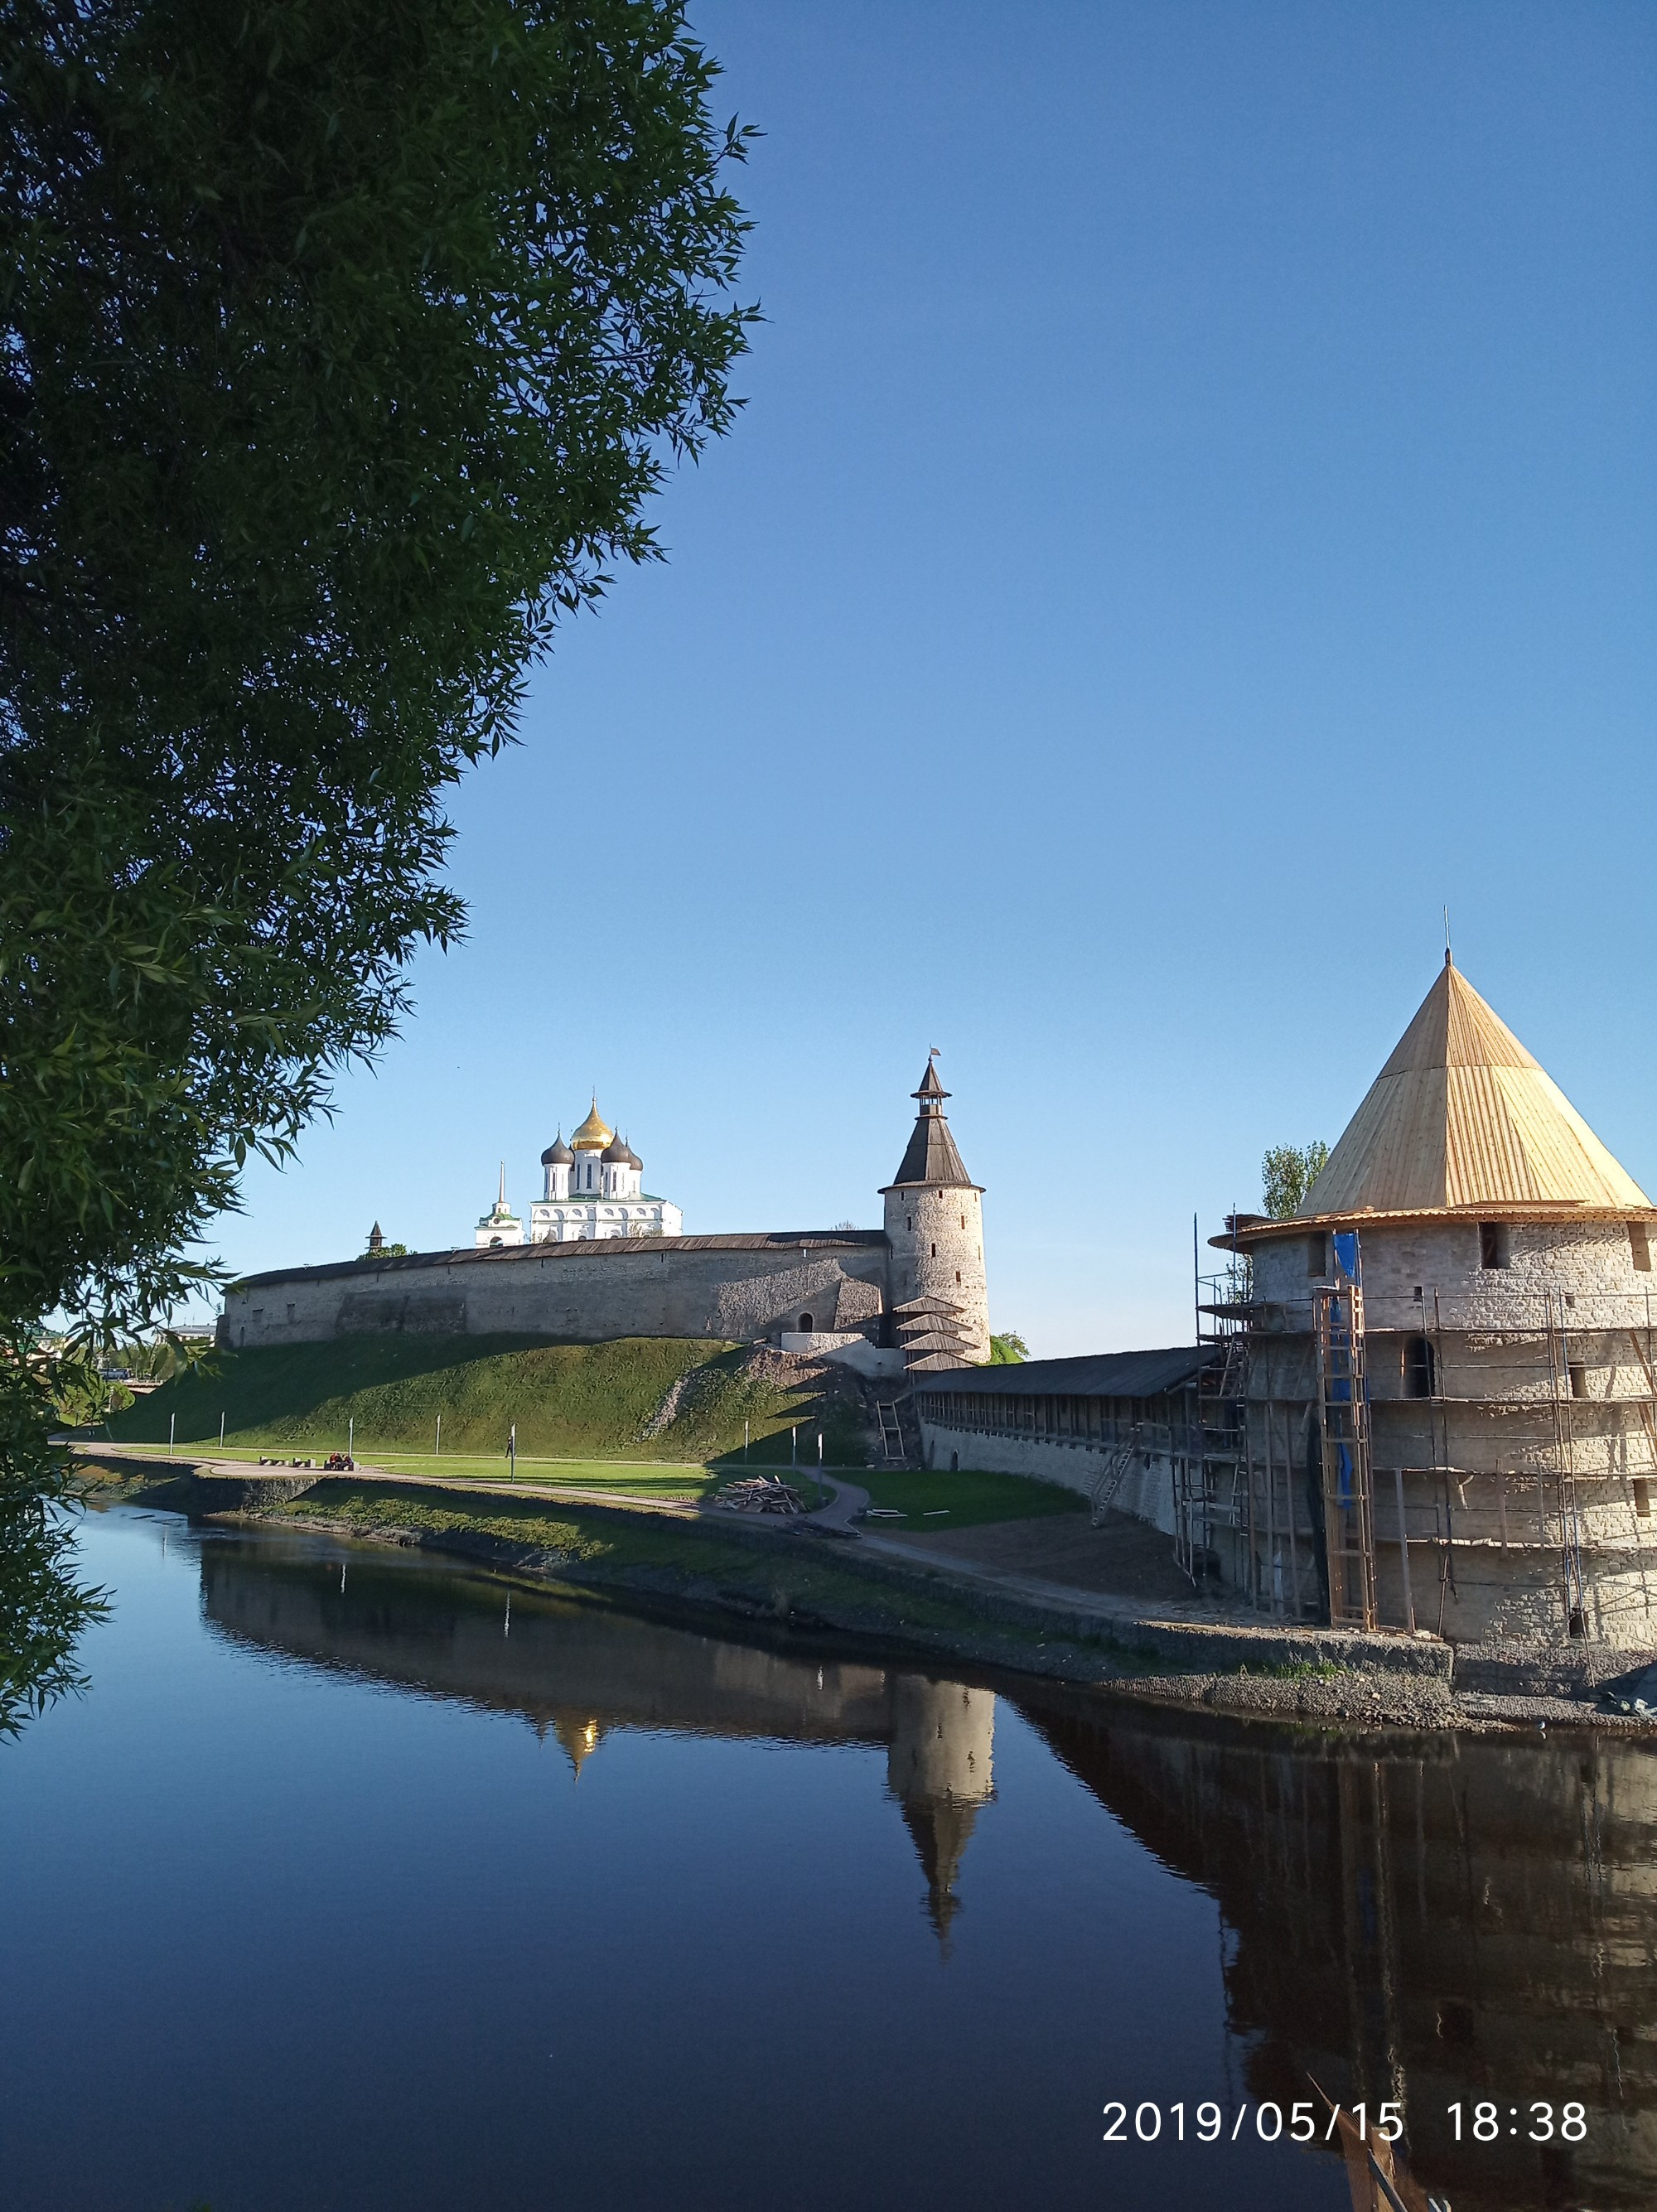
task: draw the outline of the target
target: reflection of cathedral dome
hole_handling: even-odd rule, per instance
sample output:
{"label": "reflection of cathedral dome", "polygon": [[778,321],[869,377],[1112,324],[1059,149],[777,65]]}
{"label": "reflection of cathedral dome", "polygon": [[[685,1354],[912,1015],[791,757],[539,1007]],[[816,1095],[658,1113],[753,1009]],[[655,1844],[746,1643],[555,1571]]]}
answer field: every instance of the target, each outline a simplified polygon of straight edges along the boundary
{"label": "reflection of cathedral dome", "polygon": [[540,1157],[542,1165],[571,1165],[574,1162],[574,1153],[562,1139],[561,1129],[552,1146],[546,1149]]}
{"label": "reflection of cathedral dome", "polygon": [[574,1775],[577,1779],[585,1759],[598,1747],[604,1732],[599,1723],[595,1718],[583,1717],[567,1712],[560,1712],[553,1721],[553,1731],[571,1762]]}
{"label": "reflection of cathedral dome", "polygon": [[598,1114],[595,1097],[588,1115],[573,1134],[571,1143],[576,1152],[602,1152],[610,1142],[615,1133]]}

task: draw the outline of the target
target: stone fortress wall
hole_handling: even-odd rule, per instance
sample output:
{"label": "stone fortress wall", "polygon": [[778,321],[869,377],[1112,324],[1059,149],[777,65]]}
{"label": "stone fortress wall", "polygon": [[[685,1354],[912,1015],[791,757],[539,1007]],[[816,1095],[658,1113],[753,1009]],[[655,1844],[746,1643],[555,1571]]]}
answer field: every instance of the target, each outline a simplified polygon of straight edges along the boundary
{"label": "stone fortress wall", "polygon": [[865,1231],[821,1234],[616,1240],[432,1254],[271,1272],[246,1279],[228,1292],[219,1327],[220,1343],[232,1349],[331,1340],[352,1334],[414,1332],[459,1335],[535,1334],[591,1343],[633,1335],[712,1338],[747,1342],[808,1322],[812,1330],[857,1331],[877,1324],[888,1304],[889,1255],[882,1231]]}
{"label": "stone fortress wall", "polygon": [[915,1097],[920,1109],[895,1184],[885,1188],[886,1229],[687,1237],[589,1235],[584,1241],[480,1239],[480,1247],[267,1272],[237,1283],[226,1296],[218,1340],[229,1350],[321,1341],[349,1335],[410,1331],[457,1335],[531,1334],[592,1343],[630,1336],[705,1337],[735,1342],[856,1334],[886,1342],[906,1304],[934,1294],[949,1306],[951,1338],[973,1361],[988,1358],[989,1340],[980,1190],[968,1177],[943,1113],[944,1093],[931,1059]]}

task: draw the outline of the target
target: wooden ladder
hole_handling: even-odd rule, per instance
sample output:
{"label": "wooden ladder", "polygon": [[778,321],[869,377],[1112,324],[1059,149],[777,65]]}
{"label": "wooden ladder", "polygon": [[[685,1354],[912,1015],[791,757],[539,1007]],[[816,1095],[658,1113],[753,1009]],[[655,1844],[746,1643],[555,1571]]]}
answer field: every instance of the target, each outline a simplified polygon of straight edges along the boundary
{"label": "wooden ladder", "polygon": [[1141,1449],[1139,1425],[1136,1425],[1127,1443],[1117,1445],[1109,1454],[1089,1492],[1090,1526],[1096,1529],[1102,1526],[1129,1468]]}
{"label": "wooden ladder", "polygon": [[901,1425],[895,1403],[878,1401],[877,1407],[881,1443],[887,1464],[901,1463],[905,1456],[902,1442]]}
{"label": "wooden ladder", "polygon": [[1377,1609],[1372,1466],[1362,1282],[1338,1268],[1335,1282],[1318,1285],[1313,1291],[1321,1447],[1322,1488],[1331,1625],[1372,1631],[1377,1625]]}

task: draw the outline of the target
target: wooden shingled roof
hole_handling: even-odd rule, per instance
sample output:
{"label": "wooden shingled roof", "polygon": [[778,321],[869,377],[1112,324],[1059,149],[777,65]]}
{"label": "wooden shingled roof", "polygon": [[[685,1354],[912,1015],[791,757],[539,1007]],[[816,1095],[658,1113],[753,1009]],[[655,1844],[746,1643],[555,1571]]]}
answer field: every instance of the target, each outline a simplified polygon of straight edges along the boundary
{"label": "wooden shingled roof", "polygon": [[1650,1201],[1533,1058],[1446,957],[1445,966],[1298,1210],[1296,1219],[1325,1220],[1355,1215],[1569,1208],[1623,1212],[1650,1211]]}

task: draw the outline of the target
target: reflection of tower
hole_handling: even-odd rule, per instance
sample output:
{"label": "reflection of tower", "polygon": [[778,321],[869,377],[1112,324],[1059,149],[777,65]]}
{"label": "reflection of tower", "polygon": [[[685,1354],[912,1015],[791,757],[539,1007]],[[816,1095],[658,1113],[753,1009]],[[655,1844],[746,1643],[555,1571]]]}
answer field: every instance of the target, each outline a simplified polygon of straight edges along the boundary
{"label": "reflection of tower", "polygon": [[583,1762],[598,1747],[604,1732],[599,1723],[594,1718],[585,1718],[567,1711],[560,1711],[553,1721],[553,1731],[571,1762],[574,1778],[578,1779]]}
{"label": "reflection of tower", "polygon": [[947,1955],[949,1927],[958,1907],[954,1888],[978,1808],[993,1795],[992,1753],[995,1698],[989,1691],[906,1674],[892,1678],[891,1727],[888,1759],[888,1785],[899,1801],[928,1882],[928,1914]]}

